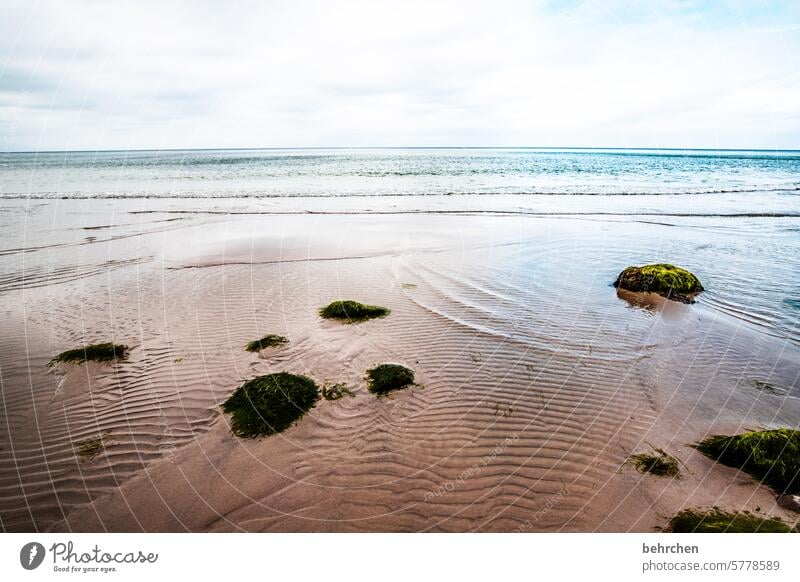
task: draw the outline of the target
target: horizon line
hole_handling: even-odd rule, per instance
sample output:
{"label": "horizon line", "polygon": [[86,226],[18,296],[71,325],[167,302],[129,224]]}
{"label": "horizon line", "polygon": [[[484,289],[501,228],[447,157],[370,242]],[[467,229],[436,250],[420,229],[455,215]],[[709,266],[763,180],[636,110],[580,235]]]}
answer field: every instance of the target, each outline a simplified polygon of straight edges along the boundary
{"label": "horizon line", "polygon": [[616,151],[686,151],[709,152],[800,152],[800,149],[790,148],[728,148],[692,147],[645,147],[641,146],[627,147],[614,146],[610,147],[600,146],[481,146],[471,145],[469,146],[294,146],[240,147],[185,147],[163,148],[123,148],[101,149],[51,150],[17,150],[1,151],[0,155],[19,154],[100,153],[208,151],[268,151],[321,150],[466,150],[473,149],[500,150],[504,149],[521,150],[590,150],[599,151],[603,150]]}

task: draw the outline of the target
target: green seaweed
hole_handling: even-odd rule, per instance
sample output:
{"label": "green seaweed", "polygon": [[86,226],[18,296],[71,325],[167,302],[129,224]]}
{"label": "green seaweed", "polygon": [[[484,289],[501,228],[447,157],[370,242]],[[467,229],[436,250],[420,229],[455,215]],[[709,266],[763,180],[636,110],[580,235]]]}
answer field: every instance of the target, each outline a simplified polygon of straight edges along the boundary
{"label": "green seaweed", "polygon": [[322,387],[322,396],[325,400],[332,401],[338,400],[346,396],[354,397],[355,395],[344,383],[337,383],[335,384],[327,384]]}
{"label": "green seaweed", "polygon": [[290,340],[283,336],[273,334],[269,334],[257,340],[249,342],[245,347],[246,350],[252,352],[256,352],[269,347],[279,346],[286,343]]}
{"label": "green seaweed", "polygon": [[82,363],[90,360],[97,361],[109,361],[127,358],[128,345],[109,343],[92,344],[62,352],[51,359],[48,365],[52,366],[56,363]]}
{"label": "green seaweed", "polygon": [[90,461],[97,457],[104,449],[104,444],[102,434],[76,443],[75,449],[77,453],[83,460]]}
{"label": "green seaweed", "polygon": [[621,272],[614,283],[614,287],[634,292],[648,293],[646,292],[656,293],[670,299],[687,303],[692,302],[695,295],[703,291],[703,286],[695,275],[688,271],[670,264],[653,264],[639,267],[635,266],[629,267]]}
{"label": "green seaweed", "polygon": [[778,395],[786,395],[788,391],[784,389],[768,382],[757,380],[752,380],[751,385],[757,390],[771,394]]}
{"label": "green seaweed", "polygon": [[652,452],[639,453],[632,455],[627,459],[626,463],[633,465],[641,474],[648,473],[660,476],[678,477],[680,474],[680,465],[678,459],[666,453],[663,449],[652,447]]}
{"label": "green seaweed", "polygon": [[319,397],[318,387],[313,380],[304,376],[281,372],[257,377],[248,381],[237,389],[222,405],[222,410],[231,416],[231,429],[234,434],[243,438],[252,438],[277,434],[289,427],[311,409]]}
{"label": "green seaweed", "polygon": [[667,531],[678,533],[788,533],[794,531],[791,527],[777,517],[761,517],[745,511],[737,512],[727,512],[717,508],[707,509],[685,509],[674,516],[668,524]]}
{"label": "green seaweed", "polygon": [[794,494],[800,492],[800,431],[791,429],[773,429],[775,430],[755,431],[733,436],[717,435],[706,438],[695,447],[705,455],[726,465],[743,470],[758,480],[770,486],[779,493],[789,493]]}
{"label": "green seaweed", "polygon": [[347,323],[360,322],[375,318],[379,318],[387,316],[391,311],[387,308],[378,306],[362,304],[356,301],[348,300],[337,300],[318,310],[320,316],[326,319],[334,319],[347,321]]}
{"label": "green seaweed", "polygon": [[368,370],[366,374],[368,382],[368,388],[370,392],[380,395],[414,384],[414,372],[410,369],[398,364],[382,364]]}

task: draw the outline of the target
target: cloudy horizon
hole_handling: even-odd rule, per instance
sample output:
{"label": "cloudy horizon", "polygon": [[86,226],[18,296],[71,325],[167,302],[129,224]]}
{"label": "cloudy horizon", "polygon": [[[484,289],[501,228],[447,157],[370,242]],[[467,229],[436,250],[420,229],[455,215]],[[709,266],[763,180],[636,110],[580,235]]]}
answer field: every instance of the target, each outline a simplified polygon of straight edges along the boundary
{"label": "cloudy horizon", "polygon": [[0,151],[255,147],[482,146],[670,147],[800,149],[800,6],[791,2],[663,2],[648,7],[632,2],[451,2],[421,3],[237,2],[234,6],[209,3],[91,2],[6,2],[0,29]]}

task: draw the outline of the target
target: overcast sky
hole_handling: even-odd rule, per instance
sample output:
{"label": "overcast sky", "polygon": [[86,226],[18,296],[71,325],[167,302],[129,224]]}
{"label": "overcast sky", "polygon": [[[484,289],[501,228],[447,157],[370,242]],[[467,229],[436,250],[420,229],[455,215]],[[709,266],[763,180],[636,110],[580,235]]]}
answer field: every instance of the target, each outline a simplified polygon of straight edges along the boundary
{"label": "overcast sky", "polygon": [[0,151],[208,147],[399,146],[461,146],[480,145],[800,148],[800,4],[797,0],[724,2],[664,1],[493,1],[291,2],[64,1],[0,0]]}

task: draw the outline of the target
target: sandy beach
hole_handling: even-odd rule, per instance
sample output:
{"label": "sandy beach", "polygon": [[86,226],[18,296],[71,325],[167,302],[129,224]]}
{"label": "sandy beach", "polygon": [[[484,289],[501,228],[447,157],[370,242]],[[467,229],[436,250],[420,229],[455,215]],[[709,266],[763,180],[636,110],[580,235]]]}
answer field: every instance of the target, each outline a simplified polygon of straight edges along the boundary
{"label": "sandy beach", "polygon": [[800,522],[800,2],[462,1],[426,2],[174,2],[7,0],[0,23],[0,558],[0,579],[99,576],[116,581],[311,577],[331,582],[540,578],[562,580],[798,580]]}
{"label": "sandy beach", "polygon": [[[301,213],[297,201],[167,200],[4,200],[2,206],[2,317],[0,448],[0,526],[10,531],[658,531],[681,508],[717,506],[777,516],[795,524],[799,515],[777,506],[774,493],[745,474],[709,460],[690,446],[708,435],[800,425],[800,342],[796,322],[769,311],[775,296],[774,281],[793,280],[799,254],[792,218],[770,217],[571,215],[548,216],[469,209],[455,214],[408,206],[381,213],[373,200]],[[355,395],[335,401],[320,400],[297,424],[279,435],[253,440],[235,438],[219,405],[246,379],[280,370],[306,375],[320,384],[344,382]],[[708,290],[695,305],[619,293],[610,285],[625,266],[667,259],[699,274]],[[53,355],[75,346],[106,341],[130,345],[130,357],[118,362],[47,366]],[[381,398],[367,392],[364,371],[386,361],[413,368],[418,385]],[[319,318],[317,309],[340,297],[390,307],[389,317],[348,325]],[[666,450],[683,462],[680,479],[662,479],[637,472],[625,459],[652,446]],[[289,343],[252,354],[243,346],[269,332],[287,337]],[[753,269],[767,255],[771,269]]]}

